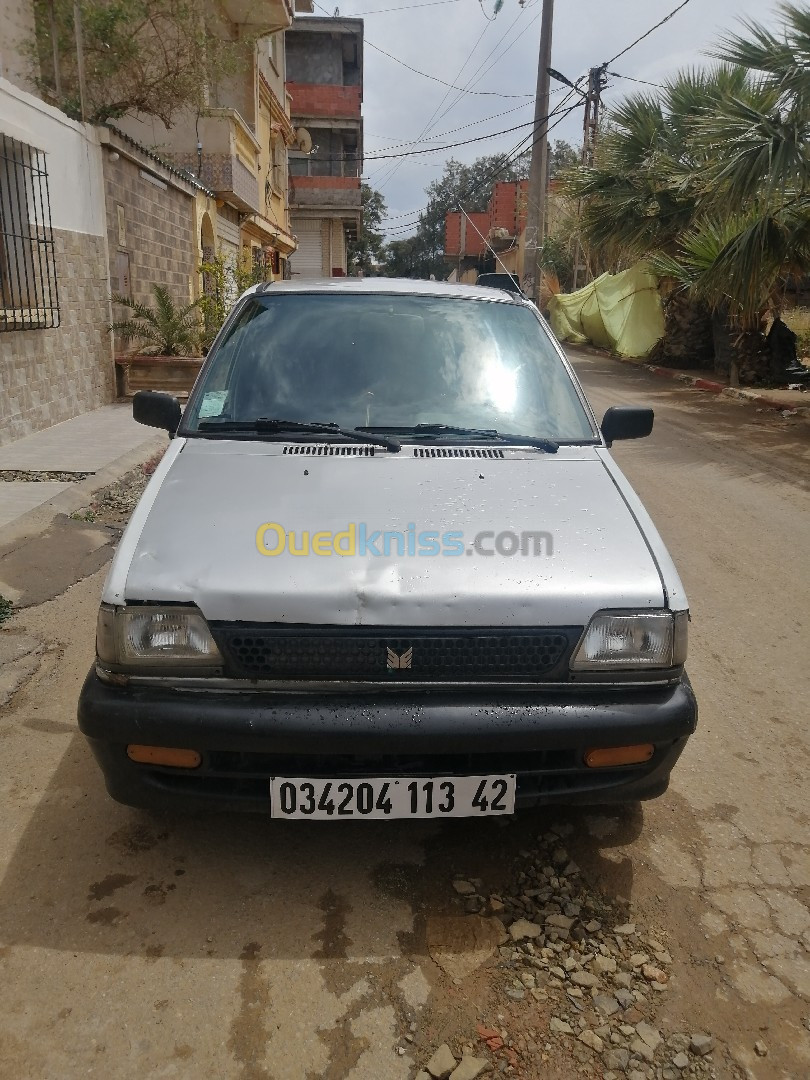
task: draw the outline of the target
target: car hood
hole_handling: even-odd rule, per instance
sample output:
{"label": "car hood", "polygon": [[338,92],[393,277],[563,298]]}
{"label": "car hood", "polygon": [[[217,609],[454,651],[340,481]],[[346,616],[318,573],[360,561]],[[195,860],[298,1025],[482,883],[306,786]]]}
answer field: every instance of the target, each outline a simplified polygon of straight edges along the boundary
{"label": "car hood", "polygon": [[[506,449],[497,457],[419,456],[412,445],[393,455],[378,449],[369,457],[334,442],[320,454],[302,453],[303,445],[193,439],[174,444],[133,517],[104,592],[106,601],[195,602],[208,619],[316,624],[441,626],[584,625],[597,609],[662,607],[666,599],[659,569],[634,514],[595,446],[563,448],[555,455]],[[273,522],[302,542],[302,532],[346,533],[353,523],[356,531],[399,530],[404,540],[392,540],[388,554],[323,555],[260,554],[256,530]],[[409,533],[463,534],[461,554],[418,555],[422,541],[407,541]],[[527,553],[497,554],[493,534],[543,532],[551,538],[526,541]],[[480,533],[490,534],[478,545],[493,554],[478,554],[472,540]],[[278,534],[272,529],[266,543],[272,548]],[[516,543],[508,538],[499,542],[505,551]],[[370,540],[382,552],[384,540]]]}

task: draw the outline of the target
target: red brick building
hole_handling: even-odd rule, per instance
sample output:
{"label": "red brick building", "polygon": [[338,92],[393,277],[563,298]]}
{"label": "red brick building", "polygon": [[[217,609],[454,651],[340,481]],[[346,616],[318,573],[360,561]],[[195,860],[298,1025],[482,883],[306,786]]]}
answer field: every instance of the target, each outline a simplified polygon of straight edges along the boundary
{"label": "red brick building", "polygon": [[525,226],[527,201],[528,180],[514,182],[498,182],[494,185],[486,212],[463,214],[459,212],[447,213],[445,221],[445,254],[449,272],[456,271],[455,276],[460,280],[465,277],[475,280],[478,273],[502,271],[490,249],[494,249],[511,272],[518,272],[517,259],[520,248],[520,238]]}

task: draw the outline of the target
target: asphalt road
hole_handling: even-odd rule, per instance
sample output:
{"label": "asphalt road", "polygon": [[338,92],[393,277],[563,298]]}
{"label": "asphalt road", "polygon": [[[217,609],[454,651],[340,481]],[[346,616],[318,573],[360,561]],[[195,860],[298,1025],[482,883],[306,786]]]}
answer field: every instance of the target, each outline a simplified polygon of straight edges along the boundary
{"label": "asphalt road", "polygon": [[[43,1078],[217,1077],[250,1080],[406,1080],[441,1041],[473,1042],[476,1018],[508,1026],[518,1022],[491,966],[456,986],[429,958],[425,931],[431,920],[460,909],[450,884],[455,873],[482,879],[485,894],[506,892],[513,862],[536,830],[556,821],[574,828],[566,842],[595,893],[629,904],[629,918],[659,929],[673,958],[670,989],[654,1006],[661,1031],[711,1031],[719,1040],[713,1063],[717,1077],[796,1078],[810,1075],[810,809],[806,777],[810,760],[809,574],[810,530],[810,426],[662,381],[630,367],[583,355],[575,361],[597,412],[615,403],[652,403],[657,413],[652,439],[615,447],[616,456],[650,510],[681,572],[692,604],[690,673],[702,708],[700,725],[664,797],[637,810],[523,814],[509,827],[471,822],[311,825],[246,818],[158,818],[111,803],[75,722],[75,700],[92,655],[95,615],[103,576],[98,535],[90,536],[86,576],[56,597],[20,612],[0,638],[22,658],[0,670],[0,687],[21,684],[0,713],[0,1076]],[[523,1077],[601,1076],[595,1060],[575,1062],[555,1039],[542,1065],[524,1056]],[[14,562],[17,590],[25,595],[25,559]],[[40,585],[45,569],[40,555],[27,572]],[[753,1051],[757,1039],[768,1047],[766,1058]],[[548,1020],[538,1005],[535,1027]]]}

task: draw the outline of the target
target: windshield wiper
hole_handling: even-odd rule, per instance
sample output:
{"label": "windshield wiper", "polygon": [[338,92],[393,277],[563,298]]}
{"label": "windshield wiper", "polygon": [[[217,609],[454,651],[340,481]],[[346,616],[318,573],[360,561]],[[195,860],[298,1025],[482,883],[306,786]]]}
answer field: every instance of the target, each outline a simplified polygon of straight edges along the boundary
{"label": "windshield wiper", "polygon": [[259,417],[251,421],[218,420],[210,419],[199,421],[198,428],[201,432],[233,432],[256,433],[264,437],[298,432],[303,433],[334,435],[356,442],[380,446],[392,452],[399,452],[402,446],[397,439],[381,434],[376,434],[365,429],[345,429],[333,422],[301,422],[289,420]]}
{"label": "windshield wiper", "polygon": [[506,444],[529,446],[543,450],[548,453],[557,453],[559,446],[557,442],[544,438],[503,433],[495,429],[481,429],[441,424],[424,424],[420,423],[409,427],[364,427],[359,430],[374,432],[391,432],[399,436],[418,438],[433,438],[448,435],[467,436],[476,439],[484,439],[497,441]]}

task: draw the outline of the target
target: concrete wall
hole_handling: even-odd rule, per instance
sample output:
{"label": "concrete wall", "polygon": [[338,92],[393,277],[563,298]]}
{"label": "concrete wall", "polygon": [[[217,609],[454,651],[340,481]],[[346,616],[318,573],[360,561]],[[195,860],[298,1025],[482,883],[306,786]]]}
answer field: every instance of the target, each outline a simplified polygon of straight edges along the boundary
{"label": "concrete wall", "polygon": [[0,78],[0,132],[44,150],[48,176],[60,313],[59,328],[0,332],[0,445],[112,401],[114,383],[111,342],[108,328],[110,316],[106,229],[101,147],[95,130],[72,120],[5,80]]}
{"label": "concrete wall", "polygon": [[343,57],[340,39],[337,35],[333,37],[322,33],[315,33],[297,28],[286,34],[286,75],[289,82],[343,85]]}

